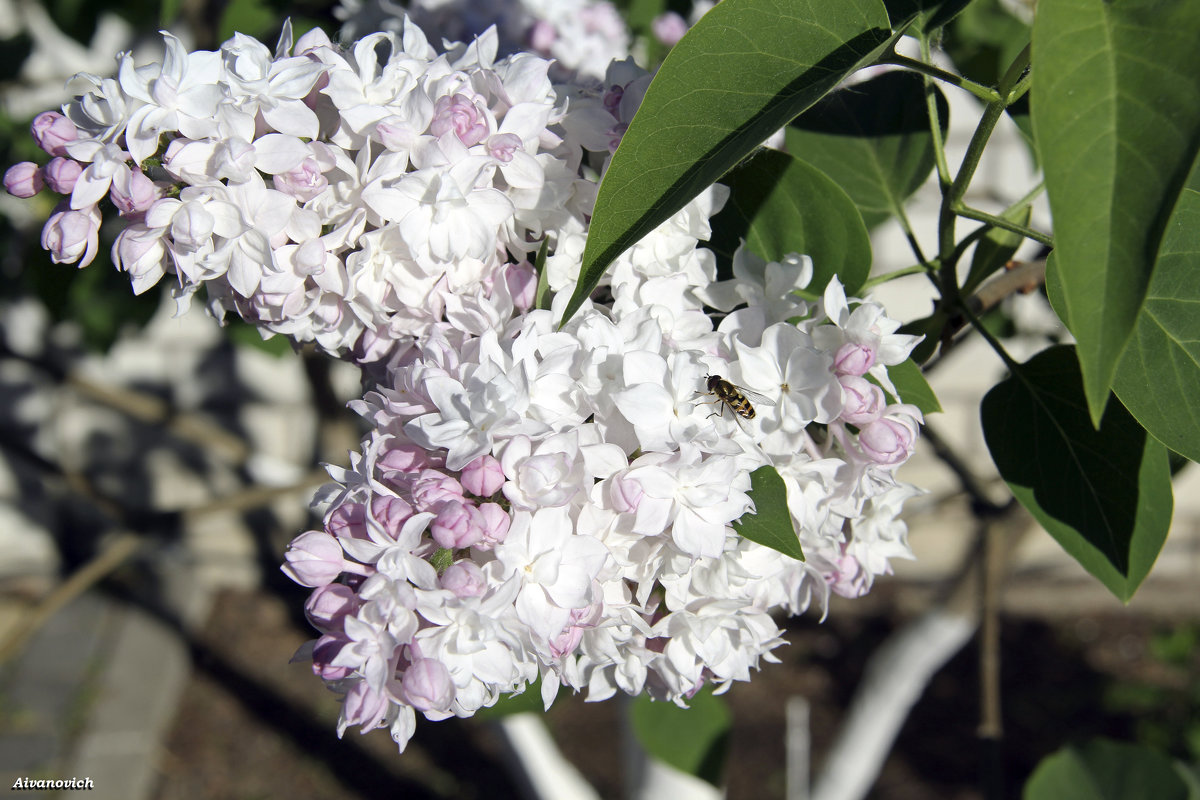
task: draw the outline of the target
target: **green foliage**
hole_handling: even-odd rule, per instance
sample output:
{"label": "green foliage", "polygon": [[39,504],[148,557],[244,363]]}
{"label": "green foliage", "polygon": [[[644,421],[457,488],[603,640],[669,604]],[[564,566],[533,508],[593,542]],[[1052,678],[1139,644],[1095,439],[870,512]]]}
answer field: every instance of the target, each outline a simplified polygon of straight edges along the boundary
{"label": "green foliage", "polygon": [[[1003,267],[1013,256],[1024,240],[1021,235],[1005,229],[993,227],[977,242],[967,277],[961,290],[965,294],[971,294],[992,274]],[[1001,216],[1020,225],[1028,225],[1031,214],[1031,206],[1021,206],[1008,211]]]}
{"label": "green foliage", "polygon": [[819,170],[785,153],[764,149],[735,168],[721,180],[731,187],[731,195],[724,208],[712,221],[713,236],[708,246],[727,263],[743,239],[752,252],[769,261],[779,261],[790,253],[808,254],[812,259],[814,274],[807,290],[819,294],[834,275],[839,276],[849,294],[856,292],[869,274],[871,263],[871,247],[867,231],[853,202],[837,184]]}
{"label": "green foliage", "polygon": [[[867,227],[873,227],[900,212],[906,199],[927,179],[935,163],[934,143],[922,76],[897,70],[832,93],[790,123],[785,134],[789,152],[822,170],[844,189],[857,206]],[[929,89],[935,95],[940,129],[944,137],[949,125],[948,103],[935,85]]]}
{"label": "green foliage", "polygon": [[1171,760],[1149,748],[1102,739],[1095,739],[1085,743],[1066,747],[1041,762],[1025,786],[1022,797],[1026,800],[1148,800],[1196,800],[1185,781]]}
{"label": "green foliage", "polygon": [[1077,341],[1091,420],[1099,422],[1121,354],[1135,326],[1166,224],[1200,143],[1200,59],[1196,59],[1196,42],[1200,32],[1200,5],[1190,0],[1123,0],[1041,0],[1032,32],[1035,79],[1032,97],[1032,118],[1054,220],[1061,298]]}
{"label": "green foliage", "polygon": [[923,375],[919,366],[910,358],[897,365],[888,367],[888,375],[899,394],[898,401],[915,405],[926,415],[943,411],[932,388]]}
{"label": "green foliage", "polygon": [[1145,432],[1119,402],[1111,402],[1097,431],[1090,423],[1074,348],[1060,345],[1041,352],[988,392],[980,406],[985,438],[997,468],[1018,501],[1024,505],[1061,546],[1123,602],[1127,602],[1148,573],[1165,541],[1173,505],[1166,449]]}
{"label": "green foliage", "polygon": [[642,747],[652,756],[684,772],[700,778],[715,786],[719,786],[724,765],[732,716],[722,698],[713,695],[711,689],[704,689],[689,699],[690,708],[684,709],[667,702],[653,702],[645,693],[634,700],[631,712],[631,720],[634,733]]}
{"label": "green foliage", "polygon": [[751,473],[752,488],[749,495],[755,504],[756,513],[745,515],[732,525],[738,534],[750,540],[801,561],[805,560],[786,502],[786,486],[776,470],[770,466],[763,466]]}
{"label": "green foliage", "polygon": [[567,319],[580,307],[614,258],[668,218],[750,153],[775,131],[830,90],[838,81],[875,57],[891,39],[887,14],[880,0],[842,0],[836,4],[812,0],[725,0],[705,15],[669,53],[624,136],[600,186],[576,289],[564,313]]}
{"label": "green foliage", "polygon": [[1133,334],[1120,361],[1113,385],[1115,394],[1149,432],[1173,450],[1194,461],[1200,461],[1200,351],[1200,235],[1200,161],[1199,157],[1167,226],[1144,304],[1138,316]]}

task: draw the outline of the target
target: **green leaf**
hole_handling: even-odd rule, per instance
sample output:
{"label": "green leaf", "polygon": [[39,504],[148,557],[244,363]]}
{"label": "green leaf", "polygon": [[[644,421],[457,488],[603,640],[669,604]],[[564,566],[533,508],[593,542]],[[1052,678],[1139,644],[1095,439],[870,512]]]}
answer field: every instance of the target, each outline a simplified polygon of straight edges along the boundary
{"label": "green leaf", "polygon": [[749,496],[754,501],[756,513],[745,515],[733,524],[735,531],[745,538],[801,561],[806,560],[792,523],[786,500],[786,486],[776,470],[770,466],[762,466],[751,473],[752,486]]}
{"label": "green leaf", "polygon": [[1062,295],[1078,345],[1089,412],[1094,423],[1099,421],[1120,356],[1134,328],[1170,211],[1191,167],[1200,137],[1200,62],[1195,45],[1200,38],[1200,4],[1192,0],[1040,0],[1033,29],[1033,61],[1036,76],[1031,97],[1032,120],[1055,227]]}
{"label": "green leaf", "polygon": [[633,729],[639,743],[650,755],[686,773],[700,778],[719,787],[726,757],[732,715],[722,699],[706,688],[689,699],[690,708],[684,709],[668,702],[654,702],[645,694],[638,696],[633,703],[630,716]]}
{"label": "green leaf", "polygon": [[1110,402],[1098,430],[1090,425],[1075,348],[1060,345],[1041,352],[988,392],[980,406],[985,440],[1000,473],[1015,496],[1071,556],[1123,601],[1127,603],[1151,568],[1166,538],[1172,511],[1172,495],[1166,449],[1145,431],[1119,402]]}
{"label": "green leaf", "polygon": [[578,309],[614,258],[672,215],[860,65],[872,62],[892,38],[882,0],[724,0],[707,13],[668,54],[612,159],[600,186],[576,289],[565,310],[564,321]]}
{"label": "green leaf", "polygon": [[281,15],[271,8],[267,0],[234,0],[225,6],[220,18],[218,37],[223,41],[232,37],[236,31],[250,36],[259,37],[265,32],[279,25]]}
{"label": "green leaf", "polygon": [[[992,228],[977,242],[968,274],[962,288],[962,294],[971,294],[993,273],[1000,269],[1010,260],[1024,240],[1020,234],[1000,228]],[[1031,216],[1031,206],[1023,206],[1001,214],[1003,218],[1020,225],[1027,226]]]}
{"label": "green leaf", "polygon": [[542,714],[546,711],[541,694],[541,677],[527,685],[521,693],[501,696],[494,705],[477,709],[473,717],[480,720],[494,720],[514,714],[528,712]]}
{"label": "green leaf", "polygon": [[[830,94],[788,125],[785,136],[789,152],[820,169],[844,189],[858,207],[869,229],[899,212],[904,202],[927,179],[936,161],[923,77],[913,72],[893,71]],[[949,111],[945,97],[937,87],[931,87],[936,96],[939,122],[944,137],[948,127]]]}
{"label": "green leaf", "polygon": [[538,277],[535,292],[534,308],[541,310],[547,310],[551,308],[554,295],[550,288],[549,283],[548,271],[545,266],[548,252],[549,239],[545,238],[540,246],[535,257],[534,268]]}
{"label": "green leaf", "polygon": [[923,414],[939,413],[943,410],[931,387],[925,378],[919,366],[911,359],[907,359],[899,364],[887,368],[888,376],[899,393],[898,401],[917,406]]}
{"label": "green leaf", "polygon": [[721,181],[731,187],[731,195],[723,209],[712,221],[713,236],[708,244],[721,261],[728,263],[743,238],[749,250],[768,261],[779,261],[790,252],[811,256],[814,272],[807,290],[819,294],[834,275],[838,275],[849,295],[855,293],[869,275],[871,260],[870,238],[853,202],[839,186],[819,170],[785,153],[773,150],[763,150],[727,174]]}
{"label": "green leaf", "polygon": [[984,85],[996,86],[1015,59],[1030,41],[1031,27],[1015,16],[998,0],[975,0],[959,15],[947,29],[943,42],[943,48],[961,74]]}
{"label": "green leaf", "polygon": [[1194,461],[1200,461],[1200,277],[1200,161],[1199,157],[1168,225],[1144,304],[1112,384],[1118,398],[1149,432],[1168,447]]}
{"label": "green leaf", "polygon": [[907,32],[914,35],[920,31],[931,32],[947,24],[967,6],[973,1],[971,0],[884,0],[894,29],[899,29],[911,20],[914,20]]}
{"label": "green leaf", "polygon": [[179,14],[182,3],[182,0],[161,0],[159,16],[159,24],[163,26],[169,26],[174,22]]}
{"label": "green leaf", "polygon": [[1095,739],[1083,744],[1069,746],[1044,759],[1037,767],[1024,788],[1023,800],[1182,800],[1190,798],[1188,786],[1176,770],[1172,760],[1148,746],[1122,743],[1102,739]]}
{"label": "green leaf", "polygon": [[240,346],[256,349],[278,358],[295,351],[287,337],[278,335],[268,338],[264,338],[262,330],[239,319],[230,318],[225,330],[227,336],[229,340]]}
{"label": "green leaf", "polygon": [[950,315],[939,305],[930,315],[902,325],[898,332],[907,335],[915,335],[924,336],[923,340],[917,344],[910,355],[910,359],[917,365],[925,364],[932,356],[940,344],[943,333],[950,319]]}

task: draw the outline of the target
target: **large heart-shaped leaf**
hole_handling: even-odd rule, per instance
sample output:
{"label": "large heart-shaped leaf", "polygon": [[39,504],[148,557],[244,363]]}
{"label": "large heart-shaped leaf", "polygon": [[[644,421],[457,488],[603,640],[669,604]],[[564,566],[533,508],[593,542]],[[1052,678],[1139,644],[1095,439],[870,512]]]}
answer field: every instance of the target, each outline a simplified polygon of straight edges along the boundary
{"label": "large heart-shaped leaf", "polygon": [[791,519],[787,504],[786,485],[773,466],[762,466],[751,473],[752,486],[749,496],[755,502],[756,513],[746,515],[734,522],[733,527],[738,534],[750,540],[801,561],[805,558]]}
{"label": "large heart-shaped leaf", "polygon": [[1145,301],[1132,336],[1122,357],[1113,385],[1118,398],[1150,433],[1173,450],[1194,461],[1200,461],[1200,161],[1199,157],[1168,224]]}
{"label": "large heart-shaped leaf", "polygon": [[1122,351],[1131,334],[1148,285],[1167,219],[1190,169],[1200,137],[1200,58],[1196,57],[1200,33],[1200,4],[1192,0],[1039,0],[1033,33],[1034,80],[1031,114],[1053,218],[1062,296],[1077,344],[1092,422],[1099,422]]}
{"label": "large heart-shaped leaf", "polygon": [[710,690],[703,690],[689,699],[689,708],[681,708],[669,702],[654,702],[645,694],[635,698],[630,715],[632,727],[638,741],[650,755],[686,773],[700,778],[716,786],[720,785],[726,759],[732,716],[722,697],[713,695]]}
{"label": "large heart-shaped leaf", "polygon": [[1119,402],[1110,402],[1097,431],[1089,422],[1078,362],[1073,347],[1061,346],[1044,350],[990,390],[980,406],[985,438],[997,468],[1013,493],[1063,548],[1125,603],[1129,600],[1150,570],[1166,538],[1173,506],[1167,450],[1144,430]]}
{"label": "large heart-shaped leaf", "polygon": [[[824,98],[787,126],[786,137],[789,152],[822,170],[844,189],[858,207],[867,226],[873,227],[898,212],[905,201],[927,178],[935,163],[933,140],[925,96],[924,78],[916,73],[894,71],[840,90]],[[948,104],[939,89],[933,87],[937,100],[939,122],[944,136],[949,122]]]}
{"label": "large heart-shaped leaf", "polygon": [[1192,797],[1186,782],[1170,758],[1148,746],[1120,743],[1102,739],[1096,739],[1083,744],[1066,747],[1041,761],[1026,785],[1023,794],[1024,800],[1146,800],[1188,800]]}
{"label": "large heart-shaped leaf", "polygon": [[785,153],[773,150],[763,150],[734,169],[721,180],[731,188],[731,194],[723,209],[712,221],[713,236],[708,245],[727,264],[743,239],[750,251],[769,261],[778,261],[791,252],[811,256],[814,272],[808,290],[819,294],[835,274],[845,286],[847,294],[854,294],[870,274],[871,249],[869,236],[854,203],[838,185],[818,169]]}
{"label": "large heart-shaped leaf", "polygon": [[613,259],[718,179],[787,122],[815,102],[860,65],[873,61],[892,37],[882,0],[725,0],[708,12],[668,54],[612,159],[598,192],[577,287],[564,312],[567,319],[579,308]]}

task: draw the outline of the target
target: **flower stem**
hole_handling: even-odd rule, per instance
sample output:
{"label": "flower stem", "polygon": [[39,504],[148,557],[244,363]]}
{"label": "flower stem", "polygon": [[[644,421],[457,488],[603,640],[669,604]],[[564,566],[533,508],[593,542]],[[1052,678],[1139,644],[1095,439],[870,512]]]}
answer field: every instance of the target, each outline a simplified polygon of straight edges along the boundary
{"label": "flower stem", "polygon": [[1000,93],[993,89],[925,62],[907,57],[897,53],[893,51],[883,58],[880,63],[900,66],[966,90],[986,103],[998,102],[1002,100]]}

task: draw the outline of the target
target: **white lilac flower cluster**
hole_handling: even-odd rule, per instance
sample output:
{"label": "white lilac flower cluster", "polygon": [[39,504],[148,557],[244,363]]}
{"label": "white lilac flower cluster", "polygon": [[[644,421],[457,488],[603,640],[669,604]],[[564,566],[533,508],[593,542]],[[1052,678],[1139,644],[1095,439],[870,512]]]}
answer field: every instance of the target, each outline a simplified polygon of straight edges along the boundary
{"label": "white lilac flower cluster", "polygon": [[411,0],[403,4],[388,0],[341,0],[333,13],[343,24],[341,35],[351,40],[366,32],[385,30],[401,31],[407,17],[425,30],[436,31],[447,40],[467,41],[494,27],[499,37],[499,52],[504,55],[522,51],[532,52],[553,60],[555,68],[566,74],[603,78],[610,62],[628,57],[630,49],[630,34],[616,7],[606,0]]}
{"label": "white lilac flower cluster", "polygon": [[[588,305],[560,329],[555,325],[566,292],[559,292],[553,309],[515,313],[505,304],[487,316],[504,322],[481,332],[457,319],[442,324],[389,364],[390,381],[356,404],[372,431],[324,495],[325,529],[304,533],[290,546],[285,572],[314,591],[306,610],[322,635],[310,649],[315,671],[346,694],[340,726],[387,727],[402,748],[412,734],[418,711],[428,719],[467,715],[539,680],[547,708],[563,684],[598,701],[620,691],[683,702],[703,685],[745,680],[782,640],[772,612],[798,613],[833,592],[857,597],[894,557],[910,556],[898,507],[918,490],[896,481],[894,469],[910,456],[921,417],[916,407],[886,403],[887,367],[903,361],[914,344],[874,302],[848,301],[835,278],[812,307],[796,298],[813,274],[805,257],[766,264],[741,251],[734,280],[716,283],[713,254],[696,246],[721,196],[713,189],[622,256],[611,276],[612,303]],[[769,464],[785,480],[791,519],[808,560],[802,562],[741,537],[731,525],[753,509],[750,472]],[[737,383],[758,412],[750,419],[706,390],[711,375]],[[733,307],[715,330],[704,307]]]}
{"label": "white lilac flower cluster", "polygon": [[[579,270],[597,178],[639,103],[649,77],[627,61],[610,64],[602,87],[551,86],[546,59],[523,53],[497,60],[495,31],[437,54],[417,27],[368,36],[345,52],[319,33],[283,38],[275,53],[240,35],[215,52],[188,53],[169,35],[164,63],[138,66],[122,55],[117,79],[81,76],[76,101],[35,121],[34,137],[54,159],[44,167],[17,165],[5,176],[8,190],[28,197],[44,185],[71,197],[45,227],[43,242],[58,261],[92,260],[104,196],[125,220],[113,256],[140,292],[170,274],[181,299],[203,286],[216,309],[374,366],[383,379],[355,405],[371,432],[318,498],[324,527],[297,536],[286,553],[286,574],[314,590],[305,609],[321,635],[308,648],[315,672],[345,696],[339,729],[387,727],[403,749],[420,713],[429,719],[468,715],[539,680],[546,706],[564,685],[600,700],[620,691],[684,703],[700,686],[743,680],[783,641],[772,614],[825,605],[829,593],[860,596],[896,557],[910,557],[899,506],[918,490],[895,480],[895,470],[912,452],[921,419],[918,409],[898,402],[886,369],[904,361],[914,344],[874,301],[848,298],[835,278],[812,304],[798,298],[814,276],[806,256],[766,263],[742,249],[730,280],[717,281],[715,256],[699,246],[728,192],[714,186],[617,259],[592,303],[558,326]],[[788,510],[805,562],[739,536],[732,524],[755,511],[750,473],[770,466],[786,485]],[[551,308],[536,308],[532,254],[542,247]]]}
{"label": "white lilac flower cluster", "polygon": [[[98,248],[102,200],[109,200],[125,224],[112,249],[114,262],[129,275],[135,292],[144,292],[169,274],[181,303],[203,286],[215,313],[234,313],[266,331],[370,361],[421,335],[430,324],[504,293],[527,305],[535,279],[528,257],[551,230],[585,218],[596,184],[581,177],[585,146],[608,152],[641,95],[635,91],[624,105],[606,98],[625,86],[609,83],[608,96],[594,88],[557,92],[547,75],[550,61],[523,52],[496,61],[496,30],[438,55],[417,26],[406,22],[402,33],[370,34],[344,52],[317,29],[293,43],[286,32],[274,54],[255,40],[237,34],[217,51],[186,52],[179,40],[166,34],[164,62],[136,66],[128,54],[118,56],[118,78],[76,77],[77,96],[61,113],[45,112],[34,121],[34,137],[53,159],[43,167],[28,162],[9,169],[4,184],[14,195],[31,196],[45,187],[69,197],[46,223],[41,240],[56,261],[90,263]],[[585,132],[583,143],[571,139],[568,130]]]}

